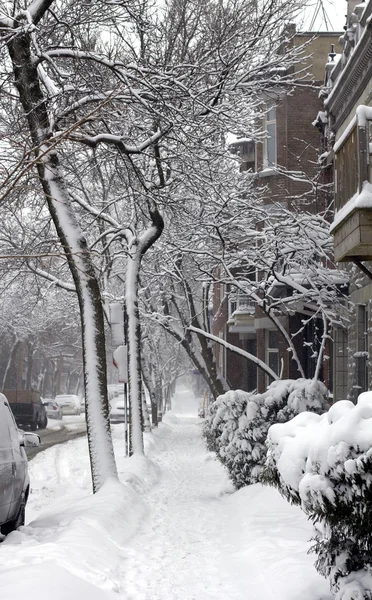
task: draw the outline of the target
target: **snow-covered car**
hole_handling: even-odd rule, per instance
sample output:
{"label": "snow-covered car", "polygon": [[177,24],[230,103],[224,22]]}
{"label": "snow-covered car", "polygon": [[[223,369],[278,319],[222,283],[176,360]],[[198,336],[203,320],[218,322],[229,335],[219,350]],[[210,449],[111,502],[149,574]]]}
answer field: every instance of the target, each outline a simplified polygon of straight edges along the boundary
{"label": "snow-covered car", "polygon": [[[122,394],[110,401],[110,408],[109,417],[110,421],[114,423],[125,422],[125,403],[124,394]],[[129,419],[129,414],[128,417]]]}
{"label": "snow-covered car", "polygon": [[86,400],[85,396],[78,396],[79,398],[80,405],[80,409],[81,413],[85,413],[86,411]]}
{"label": "snow-covered car", "polygon": [[25,509],[29,493],[30,485],[28,470],[28,462],[24,447],[38,446],[40,442],[39,436],[33,433],[27,433],[18,429],[6,397],[0,393],[0,522],[1,532],[4,536],[25,523]]}
{"label": "snow-covered car", "polygon": [[110,403],[114,399],[123,394],[123,384],[110,384],[107,386],[108,394],[108,399]]}
{"label": "snow-covered car", "polygon": [[79,397],[73,394],[62,394],[56,396],[55,401],[62,409],[63,415],[80,415],[81,411],[81,407]]}
{"label": "snow-covered car", "polygon": [[42,401],[45,408],[47,417],[51,419],[57,419],[61,420],[63,417],[63,412],[61,406],[55,401],[51,399],[43,399]]}

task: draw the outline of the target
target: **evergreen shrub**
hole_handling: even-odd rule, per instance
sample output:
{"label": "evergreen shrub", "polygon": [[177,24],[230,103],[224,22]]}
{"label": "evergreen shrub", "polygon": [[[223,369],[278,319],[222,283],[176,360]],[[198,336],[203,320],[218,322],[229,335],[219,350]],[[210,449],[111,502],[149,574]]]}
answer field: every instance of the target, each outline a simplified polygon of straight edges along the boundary
{"label": "evergreen shrub", "polygon": [[315,529],[312,551],[317,554],[316,567],[319,573],[329,578],[331,588],[336,600],[371,600],[372,596],[372,391],[360,395],[357,405],[347,401],[336,402],[325,415],[319,416],[306,413],[297,416],[288,423],[272,425],[268,434],[268,454],[263,476],[265,482],[276,487],[287,500],[299,505],[314,523]]}
{"label": "evergreen shrub", "polygon": [[236,488],[258,482],[265,462],[267,449],[265,444],[268,430],[271,424],[279,422],[284,423],[300,412],[307,411],[321,413],[328,409],[328,392],[324,384],[311,380],[299,379],[297,380],[280,380],[273,382],[263,394],[244,392],[240,390],[230,391],[223,395],[219,396],[211,406],[205,420],[204,433],[208,449],[215,452],[220,461],[227,467],[230,476]]}

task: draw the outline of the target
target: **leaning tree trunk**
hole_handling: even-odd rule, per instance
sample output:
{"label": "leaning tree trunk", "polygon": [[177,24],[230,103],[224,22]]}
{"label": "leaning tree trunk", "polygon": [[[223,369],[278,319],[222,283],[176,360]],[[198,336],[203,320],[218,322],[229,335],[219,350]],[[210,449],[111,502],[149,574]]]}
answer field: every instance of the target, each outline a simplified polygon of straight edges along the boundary
{"label": "leaning tree trunk", "polygon": [[[198,340],[200,345],[200,349],[203,360],[211,382],[210,389],[213,389],[213,394],[215,398],[225,393],[228,389],[227,383],[226,382],[219,372],[211,342],[206,337],[201,334],[197,333]],[[190,309],[190,317],[191,325],[200,329],[203,328],[202,324],[199,319],[199,313],[195,305],[192,291],[186,279],[185,280],[185,288]]]}
{"label": "leaning tree trunk", "polygon": [[117,475],[108,416],[104,322],[100,291],[93,264],[84,239],[72,208],[60,170],[59,158],[52,146],[52,131],[47,109],[47,104],[41,88],[37,67],[31,56],[31,38],[24,28],[27,22],[22,20],[17,21],[19,31],[15,30],[8,44],[9,53],[12,61],[16,85],[24,111],[26,115],[35,152],[39,160],[37,165],[39,177],[53,222],[66,256],[71,273],[75,283],[79,303],[82,329],[84,375],[86,398],[86,411],[87,429],[93,486],[93,492],[97,491],[108,477]]}
{"label": "leaning tree trunk", "polygon": [[131,426],[130,453],[135,454],[144,454],[142,427],[142,399],[140,326],[138,300],[139,278],[142,257],[161,235],[164,225],[162,217],[156,208],[150,212],[152,224],[142,235],[133,239],[129,245],[129,251],[126,275],[126,291],[125,300],[128,323],[127,327],[128,335],[127,341],[128,347],[128,383],[131,414]]}

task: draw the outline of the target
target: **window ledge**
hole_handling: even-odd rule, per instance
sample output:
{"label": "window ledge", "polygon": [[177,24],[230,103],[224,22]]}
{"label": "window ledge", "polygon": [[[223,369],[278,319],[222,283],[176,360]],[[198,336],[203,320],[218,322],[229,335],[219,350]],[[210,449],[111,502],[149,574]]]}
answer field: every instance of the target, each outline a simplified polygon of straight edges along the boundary
{"label": "window ledge", "polygon": [[258,176],[259,178],[270,177],[274,176],[278,174],[276,168],[274,167],[270,167],[263,169],[264,170],[258,172]]}

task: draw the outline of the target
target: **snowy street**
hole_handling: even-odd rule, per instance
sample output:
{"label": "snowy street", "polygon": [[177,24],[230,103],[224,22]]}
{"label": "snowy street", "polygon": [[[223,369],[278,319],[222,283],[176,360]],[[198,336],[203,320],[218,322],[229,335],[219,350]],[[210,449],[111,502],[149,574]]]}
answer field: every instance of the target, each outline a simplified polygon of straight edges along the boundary
{"label": "snowy street", "polygon": [[201,436],[202,422],[194,416],[182,415],[184,406],[196,406],[195,400],[186,388],[179,388],[174,401],[175,412],[168,413],[157,431],[146,439],[147,453],[151,460],[138,458],[126,459],[122,456],[122,428],[118,424],[113,429],[123,494],[114,482],[94,497],[89,496],[88,458],[83,438],[42,452],[31,463],[31,475],[34,491],[30,499],[29,516],[34,520],[19,531],[11,534],[1,546],[0,600],[17,600],[26,596],[40,600],[70,598],[106,600],[113,598],[131,600],[215,600],[219,599],[280,600],[329,600],[328,585],[315,571],[313,555],[307,555],[312,528],[299,509],[291,506],[274,490],[257,484],[234,492],[223,467],[205,449]]}
{"label": "snowy street", "polygon": [[78,437],[86,435],[86,424],[84,414],[77,416],[67,416],[62,420],[48,419],[48,424],[46,429],[38,430],[35,432],[39,435],[41,442],[38,447],[30,448],[25,449],[29,460],[31,459],[39,453],[56,444],[64,443],[69,440]]}

